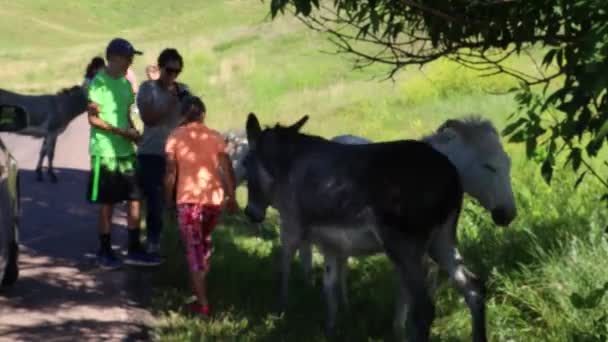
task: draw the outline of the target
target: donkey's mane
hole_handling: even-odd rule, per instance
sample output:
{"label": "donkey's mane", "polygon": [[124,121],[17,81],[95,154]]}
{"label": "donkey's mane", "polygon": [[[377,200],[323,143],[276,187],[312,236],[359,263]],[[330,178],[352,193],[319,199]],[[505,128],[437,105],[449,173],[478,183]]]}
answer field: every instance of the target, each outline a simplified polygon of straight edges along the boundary
{"label": "donkey's mane", "polygon": [[59,95],[65,95],[77,90],[81,88],[81,87],[77,85],[73,85],[75,86],[63,88],[59,90],[56,94]]}
{"label": "donkey's mane", "polygon": [[458,132],[461,137],[466,141],[471,142],[476,142],[479,138],[484,136],[489,133],[499,135],[497,130],[490,120],[485,119],[478,115],[472,115],[457,119],[450,119],[444,122],[436,131],[429,135],[422,137],[422,140],[428,140],[437,136],[441,136],[445,129],[450,128]]}
{"label": "donkey's mane", "polygon": [[269,130],[275,131],[280,134],[285,134],[292,138],[307,140],[320,141],[326,141],[328,140],[320,136],[302,132],[300,131],[296,131],[290,126],[285,126],[277,123],[273,127],[267,126],[264,127],[264,131]]}

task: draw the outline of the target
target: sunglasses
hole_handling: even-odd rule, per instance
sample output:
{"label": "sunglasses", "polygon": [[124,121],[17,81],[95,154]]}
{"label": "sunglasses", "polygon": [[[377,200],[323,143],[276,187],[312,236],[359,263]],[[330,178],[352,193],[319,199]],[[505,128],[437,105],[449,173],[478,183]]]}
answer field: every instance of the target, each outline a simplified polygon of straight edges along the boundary
{"label": "sunglasses", "polygon": [[164,68],[167,73],[171,73],[178,74],[182,72],[181,68],[174,68],[166,67]]}

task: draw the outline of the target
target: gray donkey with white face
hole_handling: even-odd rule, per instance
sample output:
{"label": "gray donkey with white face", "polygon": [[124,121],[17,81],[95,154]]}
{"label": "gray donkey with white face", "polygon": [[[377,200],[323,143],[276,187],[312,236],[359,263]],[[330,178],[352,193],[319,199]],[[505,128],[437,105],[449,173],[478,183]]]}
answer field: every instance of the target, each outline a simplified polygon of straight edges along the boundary
{"label": "gray donkey with white face", "polygon": [[18,106],[22,108],[28,113],[29,123],[27,128],[16,133],[23,135],[27,135],[39,138],[44,137],[40,152],[36,170],[37,176],[37,180],[42,181],[42,166],[44,157],[47,156],[48,160],[48,174],[52,182],[57,182],[57,177],[53,169],[53,162],[56,143],[58,137],[75,118],[86,111],[88,101],[84,88],[77,86],[64,89],[55,94],[31,95],[24,95],[0,89],[0,104],[8,104]]}
{"label": "gray donkey with white face", "polygon": [[500,225],[507,225],[517,216],[510,184],[510,160],[503,150],[496,131],[489,122],[478,120],[449,120],[434,134],[419,141],[409,140],[368,144],[364,142],[341,144],[297,132],[308,117],[289,127],[278,126],[262,130],[254,115],[250,115],[246,124],[250,149],[246,162],[249,195],[246,213],[253,221],[263,221],[267,206],[273,205],[280,212],[282,256],[280,302],[283,308],[286,303],[290,261],[296,249],[310,243],[318,245],[325,258],[324,287],[327,298],[326,332],[333,334],[336,310],[336,285],[348,257],[385,253],[396,267],[401,282],[395,332],[399,338],[404,317],[414,322],[414,341],[428,341],[434,311],[425,280],[428,271],[422,257],[429,255],[451,278],[464,296],[473,318],[473,341],[486,341],[485,304],[482,282],[466,269],[456,247],[456,229],[465,190],[476,198],[490,211],[495,222]]}

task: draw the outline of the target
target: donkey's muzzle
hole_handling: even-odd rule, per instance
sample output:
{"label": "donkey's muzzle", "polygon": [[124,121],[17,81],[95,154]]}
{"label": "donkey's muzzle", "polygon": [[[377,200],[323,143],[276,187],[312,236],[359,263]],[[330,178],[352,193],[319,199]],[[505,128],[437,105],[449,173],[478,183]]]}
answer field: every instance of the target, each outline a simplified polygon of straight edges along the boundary
{"label": "donkey's muzzle", "polygon": [[265,218],[263,214],[249,206],[247,206],[244,211],[245,215],[249,218],[248,219],[254,223],[261,223]]}
{"label": "donkey's muzzle", "polygon": [[500,208],[495,208],[491,213],[494,223],[500,226],[507,226],[515,219],[516,215],[516,214],[515,210],[509,210],[502,207],[498,207]]}

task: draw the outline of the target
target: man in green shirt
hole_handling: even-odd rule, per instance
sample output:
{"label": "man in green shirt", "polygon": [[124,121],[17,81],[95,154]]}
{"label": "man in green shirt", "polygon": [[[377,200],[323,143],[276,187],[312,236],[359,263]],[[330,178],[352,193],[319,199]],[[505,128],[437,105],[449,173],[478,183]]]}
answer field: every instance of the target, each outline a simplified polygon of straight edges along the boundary
{"label": "man in green shirt", "polygon": [[114,255],[111,246],[111,226],[114,205],[124,201],[128,201],[128,253],[124,263],[136,265],[156,265],[160,263],[145,252],[140,244],[140,232],[139,228],[141,191],[138,186],[135,171],[136,157],[134,143],[140,139],[140,135],[134,127],[130,115],[130,108],[134,101],[134,95],[131,84],[125,77],[127,70],[132,63],[135,54],[142,55],[127,40],[116,38],[110,42],[106,49],[107,67],[96,75],[89,86],[88,93],[89,100],[88,119],[91,126],[89,150],[91,157],[91,169],[87,191],[88,200],[92,203],[100,204],[99,228],[100,248],[97,257],[98,264],[104,268],[119,268],[122,262]]}

